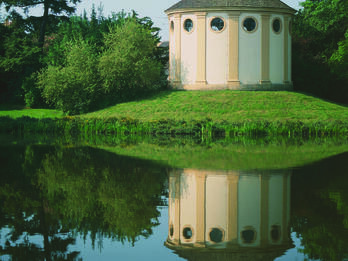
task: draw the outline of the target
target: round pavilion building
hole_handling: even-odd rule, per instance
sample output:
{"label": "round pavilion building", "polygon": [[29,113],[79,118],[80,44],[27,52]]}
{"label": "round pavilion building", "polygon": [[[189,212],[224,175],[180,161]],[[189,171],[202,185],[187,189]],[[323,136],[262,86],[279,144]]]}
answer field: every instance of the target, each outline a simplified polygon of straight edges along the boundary
{"label": "round pavilion building", "polygon": [[170,35],[169,46],[169,80],[172,87],[178,89],[196,90],[213,89],[260,90],[287,90],[292,89],[291,69],[291,18],[296,11],[278,0],[182,0],[165,11],[169,18]]}

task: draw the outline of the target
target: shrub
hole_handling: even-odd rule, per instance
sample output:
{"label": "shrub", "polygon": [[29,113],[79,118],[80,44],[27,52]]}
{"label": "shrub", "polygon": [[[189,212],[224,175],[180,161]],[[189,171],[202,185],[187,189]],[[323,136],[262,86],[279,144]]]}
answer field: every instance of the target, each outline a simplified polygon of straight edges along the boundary
{"label": "shrub", "polygon": [[118,101],[136,97],[145,92],[160,88],[161,63],[156,58],[156,38],[151,34],[151,30],[136,22],[136,19],[129,19],[124,25],[112,28],[110,33],[105,38],[105,43],[106,49],[101,56],[99,66],[99,70],[102,80],[103,90],[110,95],[111,101]]}
{"label": "shrub", "polygon": [[66,60],[66,65],[63,67],[50,65],[38,75],[38,85],[43,91],[43,96],[47,103],[54,105],[57,109],[61,109],[65,113],[72,115],[87,112],[94,104],[98,98],[100,91],[99,77],[97,69],[98,56],[93,50],[93,46],[91,46],[86,42],[80,40],[72,42],[67,49]]}

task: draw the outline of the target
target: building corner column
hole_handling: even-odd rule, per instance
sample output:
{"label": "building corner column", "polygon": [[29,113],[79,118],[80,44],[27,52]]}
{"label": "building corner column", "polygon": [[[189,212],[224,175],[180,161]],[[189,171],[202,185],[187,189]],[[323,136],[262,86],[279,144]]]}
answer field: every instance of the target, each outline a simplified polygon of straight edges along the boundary
{"label": "building corner column", "polygon": [[284,72],[284,79],[283,83],[286,84],[290,84],[289,77],[288,69],[289,63],[288,64],[289,47],[288,43],[289,35],[289,25],[288,27],[289,22],[289,18],[288,16],[284,16],[284,32],[283,30],[284,38],[284,66],[283,64]]}
{"label": "building corner column", "polygon": [[174,29],[175,49],[175,77],[173,83],[175,86],[176,87],[180,86],[181,84],[181,14],[175,14],[174,17]]}
{"label": "building corner column", "polygon": [[196,239],[195,246],[198,247],[205,247],[205,243],[206,223],[205,217],[206,215],[205,211],[206,205],[206,174],[204,174],[198,173],[200,174],[196,174]]}
{"label": "building corner column", "polygon": [[270,176],[267,174],[261,174],[260,176],[261,192],[261,209],[260,218],[261,216],[260,225],[260,241],[261,247],[267,246],[269,243],[269,186]]}
{"label": "building corner column", "polygon": [[232,12],[228,13],[228,48],[229,52],[228,65],[228,86],[232,87],[237,87],[240,85],[239,76],[239,20],[240,12]]}
{"label": "building corner column", "polygon": [[196,80],[196,84],[199,85],[205,85],[207,84],[206,79],[206,12],[198,12],[200,13],[196,13],[197,21],[197,65]]}
{"label": "building corner column", "polygon": [[270,77],[270,32],[271,28],[270,23],[270,15],[268,14],[261,14],[261,78],[259,82],[262,85],[269,85],[271,84]]}
{"label": "building corner column", "polygon": [[235,246],[238,242],[238,191],[239,175],[237,174],[229,174],[227,178],[228,186],[228,216],[227,237],[227,241],[230,246]]}

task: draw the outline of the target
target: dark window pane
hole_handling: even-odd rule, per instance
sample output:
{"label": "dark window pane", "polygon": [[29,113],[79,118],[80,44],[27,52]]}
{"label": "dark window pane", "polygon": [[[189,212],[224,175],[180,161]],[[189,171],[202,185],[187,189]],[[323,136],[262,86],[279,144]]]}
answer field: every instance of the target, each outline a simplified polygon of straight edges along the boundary
{"label": "dark window pane", "polygon": [[191,32],[193,28],[193,21],[190,19],[186,19],[184,23],[184,28],[187,32]]}
{"label": "dark window pane", "polygon": [[246,18],[244,21],[243,25],[244,29],[245,30],[249,32],[253,31],[254,29],[255,31],[256,25],[256,21],[252,18]]}
{"label": "dark window pane", "polygon": [[215,31],[219,31],[223,30],[224,26],[224,21],[220,18],[214,18],[211,22],[211,28]]}

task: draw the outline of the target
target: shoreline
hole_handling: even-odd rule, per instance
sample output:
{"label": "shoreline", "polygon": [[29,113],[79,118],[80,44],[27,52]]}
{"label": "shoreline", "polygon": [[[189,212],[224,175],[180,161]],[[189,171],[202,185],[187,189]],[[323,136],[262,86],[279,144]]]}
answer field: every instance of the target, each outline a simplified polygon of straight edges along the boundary
{"label": "shoreline", "polygon": [[339,120],[327,121],[319,121],[305,122],[297,120],[277,121],[253,121],[231,122],[215,122],[210,119],[196,121],[172,120],[167,119],[150,121],[141,121],[136,119],[124,118],[85,118],[80,116],[57,118],[47,118],[39,119],[26,116],[14,119],[8,116],[0,117],[0,132],[7,133],[29,133],[61,135],[119,135],[123,136],[134,135],[146,135],[155,136],[162,135],[183,136],[208,137],[230,137],[239,136],[258,137],[273,136],[298,137],[328,137],[339,136],[348,137],[348,121],[344,122]]}

